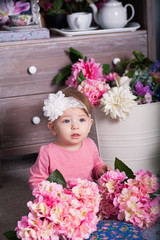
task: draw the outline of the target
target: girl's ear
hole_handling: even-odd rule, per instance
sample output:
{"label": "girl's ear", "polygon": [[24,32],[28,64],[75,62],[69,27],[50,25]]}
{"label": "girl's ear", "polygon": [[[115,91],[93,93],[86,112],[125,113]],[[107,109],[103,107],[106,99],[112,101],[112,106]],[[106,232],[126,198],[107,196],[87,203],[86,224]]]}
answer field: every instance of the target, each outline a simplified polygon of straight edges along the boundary
{"label": "girl's ear", "polygon": [[48,122],[48,127],[51,132],[53,136],[56,136],[56,129],[55,131],[54,123],[52,122]]}
{"label": "girl's ear", "polygon": [[93,123],[93,119],[90,119],[90,129]]}
{"label": "girl's ear", "polygon": [[91,125],[91,127],[93,123],[93,119],[90,120]]}
{"label": "girl's ear", "polygon": [[90,120],[88,131],[89,134],[91,127],[93,123],[93,119],[90,119]]}

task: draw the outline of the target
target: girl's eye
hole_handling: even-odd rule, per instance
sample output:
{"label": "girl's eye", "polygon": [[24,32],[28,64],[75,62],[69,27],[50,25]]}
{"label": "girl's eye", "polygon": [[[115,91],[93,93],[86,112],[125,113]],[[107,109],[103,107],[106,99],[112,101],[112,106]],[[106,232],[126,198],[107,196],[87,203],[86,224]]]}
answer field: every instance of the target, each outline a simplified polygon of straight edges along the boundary
{"label": "girl's eye", "polygon": [[86,119],[82,118],[81,117],[80,122],[84,122],[85,120]]}
{"label": "girl's eye", "polygon": [[69,123],[70,121],[66,119],[67,120],[62,121],[65,123]]}

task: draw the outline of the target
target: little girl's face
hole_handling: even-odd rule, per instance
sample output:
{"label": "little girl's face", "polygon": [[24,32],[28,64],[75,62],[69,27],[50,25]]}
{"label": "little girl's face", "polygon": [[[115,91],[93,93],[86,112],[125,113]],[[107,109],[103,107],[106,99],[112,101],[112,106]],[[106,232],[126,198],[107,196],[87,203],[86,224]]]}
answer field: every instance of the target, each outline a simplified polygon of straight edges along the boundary
{"label": "little girl's face", "polygon": [[91,127],[93,120],[89,117],[87,115],[83,109],[79,108],[70,108],[66,110],[65,110],[62,116],[61,116],[56,120],[52,123],[49,123],[48,126],[51,131],[53,135],[57,137],[56,143],[62,147],[68,149],[72,150],[79,149],[81,146],[83,140],[87,137]]}

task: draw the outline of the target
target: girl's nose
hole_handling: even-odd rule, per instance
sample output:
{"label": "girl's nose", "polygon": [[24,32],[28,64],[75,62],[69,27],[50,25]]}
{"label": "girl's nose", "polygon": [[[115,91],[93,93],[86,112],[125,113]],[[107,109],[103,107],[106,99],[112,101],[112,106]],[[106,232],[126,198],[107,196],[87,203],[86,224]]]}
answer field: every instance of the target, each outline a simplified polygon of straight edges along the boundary
{"label": "girl's nose", "polygon": [[73,121],[72,124],[72,129],[78,129],[79,127],[79,125],[77,121]]}

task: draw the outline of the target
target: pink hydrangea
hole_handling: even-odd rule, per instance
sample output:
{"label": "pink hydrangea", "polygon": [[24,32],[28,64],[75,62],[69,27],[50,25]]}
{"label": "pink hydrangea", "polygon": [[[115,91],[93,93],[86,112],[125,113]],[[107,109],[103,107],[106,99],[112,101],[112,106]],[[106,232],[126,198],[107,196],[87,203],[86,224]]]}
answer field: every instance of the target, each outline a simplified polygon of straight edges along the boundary
{"label": "pink hydrangea", "polygon": [[[134,190],[130,185],[129,188],[127,188],[123,189],[117,200],[118,204],[115,206],[119,207],[119,211],[118,216],[117,215],[118,220],[124,220],[128,222],[130,222],[134,225],[139,227],[140,228],[144,228],[149,227],[153,225],[160,215],[160,198],[158,197],[157,197],[153,200],[148,196],[143,196],[143,194],[139,192],[138,194],[134,192]],[[126,196],[126,192],[128,193]]]}
{"label": "pink hydrangea", "polygon": [[78,86],[78,90],[87,96],[90,101],[93,107],[94,106],[98,106],[100,104],[100,100],[105,92],[109,91],[110,89],[110,87],[108,83],[107,85],[104,81],[94,80],[85,80]]}
{"label": "pink hydrangea", "polygon": [[22,217],[21,221],[18,222],[18,226],[16,227],[17,237],[23,240],[35,240],[39,239],[48,240],[55,239],[53,240],[58,240],[60,235],[65,239],[69,238],[70,239],[77,240],[89,238],[90,234],[95,231],[99,219],[97,215],[99,209],[100,197],[98,186],[96,183],[86,180],[76,179],[72,183],[68,183],[68,189],[63,189],[60,184],[52,183],[48,181],[43,181],[35,190],[34,188],[33,194],[36,198],[33,202],[29,200],[28,205],[30,212],[27,216]]}
{"label": "pink hydrangea", "polygon": [[114,170],[116,171],[111,171],[106,173],[98,180],[99,188],[101,194],[100,211],[100,217],[103,219],[115,217],[119,220],[124,220],[131,223],[136,226],[140,228],[144,228],[152,226],[155,222],[160,216],[160,197],[156,197],[152,200],[149,193],[153,193],[158,190],[159,185],[158,184],[158,178],[148,171],[144,170],[140,170],[135,173],[135,179],[126,179],[126,175],[122,171],[120,174],[119,170]]}
{"label": "pink hydrangea", "polygon": [[100,204],[100,214],[101,218],[108,219],[106,218],[111,218],[117,215],[119,210],[117,206],[114,203],[114,199],[116,199],[119,195],[120,194],[122,189],[124,186],[124,181],[126,178],[126,174],[123,172],[118,171],[120,170],[117,170],[113,171],[108,171],[103,175],[99,178],[98,182],[99,186],[99,190],[102,198]]}

